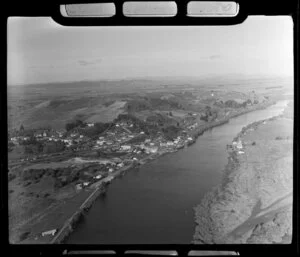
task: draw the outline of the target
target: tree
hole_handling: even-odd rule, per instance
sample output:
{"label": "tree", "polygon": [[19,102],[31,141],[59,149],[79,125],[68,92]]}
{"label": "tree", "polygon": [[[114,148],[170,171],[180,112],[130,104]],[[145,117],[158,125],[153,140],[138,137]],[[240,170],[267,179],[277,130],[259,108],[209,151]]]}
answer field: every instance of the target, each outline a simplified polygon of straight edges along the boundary
{"label": "tree", "polygon": [[43,145],[39,142],[36,144],[31,144],[25,145],[25,146],[24,150],[25,154],[37,154],[43,151]]}
{"label": "tree", "polygon": [[111,123],[106,123],[96,122],[93,127],[88,127],[82,130],[81,133],[88,137],[92,138],[93,137],[99,135],[109,128],[111,125]]}
{"label": "tree", "polygon": [[167,139],[170,140],[172,140],[177,137],[178,133],[180,130],[181,129],[175,126],[172,125],[167,127],[162,129],[162,131]]}
{"label": "tree", "polygon": [[8,152],[11,152],[13,149],[15,145],[14,144],[14,143],[9,141],[7,147],[8,145],[8,150],[7,148]]}
{"label": "tree", "polygon": [[204,120],[206,123],[208,120],[208,115],[204,114],[206,115],[201,115],[200,120]]}
{"label": "tree", "polygon": [[213,109],[209,106],[206,106],[205,109],[205,115],[207,116],[211,116],[212,114],[211,110]]}
{"label": "tree", "polygon": [[39,143],[33,135],[29,135],[29,139],[28,140],[24,140],[19,143],[22,145],[34,145],[39,144]]}
{"label": "tree", "polygon": [[86,125],[83,121],[79,120],[76,120],[76,121],[68,123],[65,125],[66,130],[69,131],[77,127],[82,127]]}
{"label": "tree", "polygon": [[49,142],[45,143],[45,144],[43,148],[43,152],[46,153],[54,153],[63,151],[65,148],[65,144],[61,142]]}

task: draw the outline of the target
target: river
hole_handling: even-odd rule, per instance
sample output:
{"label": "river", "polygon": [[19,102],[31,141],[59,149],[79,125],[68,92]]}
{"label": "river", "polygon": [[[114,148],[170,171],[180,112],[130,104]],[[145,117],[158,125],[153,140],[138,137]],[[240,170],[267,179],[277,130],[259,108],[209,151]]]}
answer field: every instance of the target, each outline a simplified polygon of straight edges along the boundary
{"label": "river", "polygon": [[263,110],[254,111],[232,119],[228,123],[208,130],[191,146],[174,153],[168,154],[129,172],[125,175],[115,179],[109,187],[105,195],[99,197],[82,221],[68,239],[66,243],[73,244],[188,244],[192,241],[195,227],[193,207],[199,204],[205,193],[222,181],[222,171],[227,163],[227,155],[226,147],[241,130],[245,126],[255,121],[266,119],[281,113],[288,102],[284,100]]}

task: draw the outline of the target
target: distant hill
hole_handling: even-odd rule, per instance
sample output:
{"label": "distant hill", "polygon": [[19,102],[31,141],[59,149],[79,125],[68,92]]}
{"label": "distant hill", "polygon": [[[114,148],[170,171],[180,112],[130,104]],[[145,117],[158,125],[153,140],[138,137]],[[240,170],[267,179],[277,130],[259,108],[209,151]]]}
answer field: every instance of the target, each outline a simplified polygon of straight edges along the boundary
{"label": "distant hill", "polygon": [[75,119],[79,119],[88,122],[107,122],[111,121],[123,112],[123,108],[126,102],[118,101],[113,101],[109,104],[105,104],[109,101],[102,98],[92,97],[80,97],[75,99],[63,98],[43,101],[34,106],[27,106],[21,114],[16,113],[12,116],[9,115],[9,123],[10,127],[19,128],[22,123],[27,128],[31,128],[45,126],[49,125],[54,128],[59,129],[63,128],[68,121]]}
{"label": "distant hill", "polygon": [[262,101],[265,95],[271,96],[275,91],[281,95],[287,92],[292,92],[293,84],[291,79],[279,78],[240,77],[226,76],[211,77],[207,76],[202,78],[179,78],[175,77],[161,78],[147,78],[116,80],[86,81],[39,84],[12,86],[8,86],[8,128],[19,128],[21,124],[27,127],[37,127],[50,125],[54,128],[62,128],[69,120],[78,119],[88,122],[109,122],[122,113],[134,113],[144,120],[156,110],[163,112],[174,111],[191,111],[200,112],[208,105],[213,105],[215,101],[223,102],[234,99],[239,103],[248,99]]}

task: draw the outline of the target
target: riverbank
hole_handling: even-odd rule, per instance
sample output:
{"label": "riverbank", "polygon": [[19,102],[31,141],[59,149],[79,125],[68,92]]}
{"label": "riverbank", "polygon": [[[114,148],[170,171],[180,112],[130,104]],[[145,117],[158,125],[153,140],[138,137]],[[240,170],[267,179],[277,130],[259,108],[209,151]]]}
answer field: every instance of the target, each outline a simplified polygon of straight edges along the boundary
{"label": "riverbank", "polygon": [[[265,120],[252,123],[244,128],[232,141],[237,143],[229,148],[228,163],[225,168],[222,184],[207,193],[195,210],[195,219],[196,225],[194,237],[194,243],[200,244],[227,243],[266,243],[290,243],[292,234],[292,181],[293,159],[293,125],[292,104],[289,104],[282,115]],[[238,141],[242,142],[242,146],[236,147]]]}
{"label": "riverbank", "polygon": [[[229,116],[229,115],[224,119],[213,122],[204,126],[200,126],[196,129],[193,132],[193,140],[189,141],[186,145],[186,147],[196,142],[196,138],[205,132],[205,131],[217,126],[219,126],[225,123],[226,123],[232,118],[246,113],[252,111],[265,108],[274,103],[268,103],[263,105],[255,106],[255,108],[251,108],[244,110],[243,110],[238,113],[234,113],[233,115]],[[143,165],[153,160],[155,160],[170,153],[180,150],[181,149],[177,149],[173,151],[169,151],[159,152],[155,154],[151,154],[149,155],[145,158],[141,160],[139,160],[138,165]],[[126,172],[124,171],[129,172],[131,168],[135,168],[133,167],[130,168],[125,170],[120,174],[114,174],[113,177],[116,178],[120,175],[124,174]]]}
{"label": "riverbank", "polygon": [[[217,126],[227,123],[231,118],[253,111],[260,109],[263,109],[273,104],[273,102],[269,102],[250,108],[246,109],[232,115],[228,115],[228,116],[221,120],[215,121],[209,124],[197,127],[196,129],[191,132],[193,139],[186,144],[186,147],[196,142],[197,137],[203,134],[205,131]],[[146,157],[133,165],[124,168],[111,174],[112,180],[124,174],[134,168],[138,165],[143,165],[151,161],[161,157],[167,154],[180,150],[181,149],[177,149],[172,151],[159,152],[155,154],[151,154]],[[72,223],[72,226],[67,225],[63,226],[67,233],[63,233],[65,236],[57,241],[52,239],[52,243],[57,243],[62,242],[67,239],[70,233],[75,229],[76,225],[80,220],[76,213],[71,217],[74,217],[74,222],[68,220],[66,224]],[[94,201],[94,199],[87,205],[91,206]],[[81,211],[79,216],[84,214],[85,212]],[[103,193],[109,188],[105,188],[102,192]],[[98,194],[96,198],[101,195],[102,194]]]}
{"label": "riverbank", "polygon": [[94,183],[88,188],[93,189],[94,189],[92,192],[74,213],[64,224],[62,227],[51,241],[50,243],[52,244],[56,244],[63,243],[68,237],[76,227],[85,213],[89,210],[98,197],[106,192],[108,186],[115,177],[121,176],[128,171],[136,166],[137,165],[130,164],[114,172],[109,176],[99,181]]}

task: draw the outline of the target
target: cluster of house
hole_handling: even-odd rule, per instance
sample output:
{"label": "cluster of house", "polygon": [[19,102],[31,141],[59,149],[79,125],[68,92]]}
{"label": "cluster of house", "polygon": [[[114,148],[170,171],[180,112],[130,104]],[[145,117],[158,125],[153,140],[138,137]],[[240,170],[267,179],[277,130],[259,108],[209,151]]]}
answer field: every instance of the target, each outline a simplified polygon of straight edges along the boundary
{"label": "cluster of house", "polygon": [[239,138],[237,141],[233,141],[231,145],[228,145],[228,149],[229,148],[234,151],[235,151],[239,154],[244,154],[243,147],[242,141]]}
{"label": "cluster of house", "polygon": [[[65,134],[67,133],[63,130],[43,130],[38,129],[33,132],[33,135],[37,141],[44,141],[63,142],[68,147],[72,146],[74,143],[78,143],[87,141],[89,140],[86,136],[82,135],[78,132],[74,132],[68,135]],[[30,140],[30,136],[15,136],[10,138],[10,141],[16,145],[19,145],[21,142]],[[90,125],[92,124],[87,124]]]}
{"label": "cluster of house", "polygon": [[[116,125],[105,132],[95,140],[91,140],[87,137],[83,135],[78,131],[72,131],[71,133],[67,133],[63,130],[48,130],[36,129],[33,134],[37,141],[44,141],[63,142],[68,147],[75,145],[79,147],[86,145],[89,148],[104,150],[106,152],[116,152],[131,153],[135,159],[138,159],[138,155],[143,153],[150,154],[154,154],[160,151],[172,151],[172,150],[184,147],[187,143],[193,140],[193,138],[189,137],[186,131],[173,140],[166,140],[159,131],[154,137],[145,138],[145,132],[140,129],[137,129],[131,121],[124,121],[114,124]],[[30,137],[18,136],[10,138],[13,143],[17,144],[21,141],[25,141],[30,139]],[[196,127],[199,123],[194,123],[187,128],[192,129]],[[138,137],[143,139],[143,141],[139,140],[131,140]],[[87,126],[92,127],[94,123],[88,123]],[[80,143],[89,143],[87,144],[78,144]]]}
{"label": "cluster of house", "polygon": [[[103,161],[101,166],[98,171],[96,175],[91,176],[87,179],[76,184],[75,186],[77,190],[80,190],[100,180],[103,182],[107,182],[107,181],[112,179],[113,177],[112,175],[114,171],[116,171],[122,168],[126,165],[132,162],[134,160],[125,159],[127,160],[122,160],[118,158],[117,159],[119,160],[115,160],[111,159],[107,161]],[[133,159],[138,160],[137,158],[133,158]]]}
{"label": "cluster of house", "polygon": [[61,139],[61,141],[65,143],[67,147],[69,147],[73,145],[75,143],[79,144],[78,143],[86,142],[90,139],[89,138],[83,135],[82,135],[78,132],[74,132],[72,133],[68,136],[65,138]]}
{"label": "cluster of house", "polygon": [[188,130],[192,130],[196,128],[198,125],[197,121],[196,123],[193,124],[187,127]]}
{"label": "cluster of house", "polygon": [[13,144],[18,145],[20,141],[25,141],[29,140],[29,137],[25,137],[13,136],[15,137],[11,137],[10,140]]}
{"label": "cluster of house", "polygon": [[128,128],[132,127],[134,124],[127,124],[117,123],[114,130],[108,131],[97,139],[94,146],[94,149],[101,149],[116,152],[121,152],[137,154],[145,153],[148,154],[152,154],[156,153],[161,150],[162,151],[174,150],[174,149],[183,147],[188,142],[194,139],[186,134],[182,134],[173,140],[166,140],[163,136],[159,131],[155,137],[147,138],[145,140],[134,143],[130,143],[130,140],[134,138],[145,134],[144,131],[135,132],[131,132]]}

